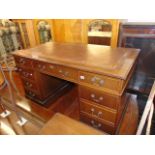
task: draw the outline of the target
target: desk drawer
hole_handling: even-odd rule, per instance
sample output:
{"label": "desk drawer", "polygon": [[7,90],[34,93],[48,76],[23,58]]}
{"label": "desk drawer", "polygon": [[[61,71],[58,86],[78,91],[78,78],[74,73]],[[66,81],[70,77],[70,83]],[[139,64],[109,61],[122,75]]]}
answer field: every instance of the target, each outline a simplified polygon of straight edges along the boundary
{"label": "desk drawer", "polygon": [[115,123],[116,117],[116,111],[112,110],[108,108],[102,107],[104,106],[99,106],[96,104],[92,102],[88,102],[85,100],[80,100],[80,111],[84,113],[89,114],[91,116],[104,121],[108,121],[110,124],[110,122]]}
{"label": "desk drawer", "polygon": [[34,68],[39,71],[42,72],[52,73],[56,73],[56,65],[51,64],[43,62],[37,61],[35,61],[34,64]]}
{"label": "desk drawer", "polygon": [[96,74],[84,72],[79,72],[79,79],[81,83],[87,84],[91,86],[106,90],[107,90],[111,92],[119,92],[121,86],[120,81],[121,80],[113,78],[106,76],[104,76]]}
{"label": "desk drawer", "polygon": [[107,133],[112,134],[116,133],[115,132],[115,129],[113,125],[109,125],[102,122],[96,119],[91,117],[88,115],[86,115],[82,113],[80,113],[80,119],[83,123],[84,122],[89,125],[95,128],[102,130]]}
{"label": "desk drawer", "polygon": [[25,67],[29,68],[33,68],[33,61],[27,58],[26,58],[15,56],[15,59],[17,66],[19,66],[17,65],[27,68]]}
{"label": "desk drawer", "polygon": [[60,78],[72,80],[70,81],[77,81],[78,77],[78,71],[77,71],[74,69],[62,66],[57,66],[57,74]]}
{"label": "desk drawer", "polygon": [[79,88],[79,92],[80,98],[83,98],[94,102],[99,104],[113,109],[117,109],[118,103],[117,98],[111,95],[106,94],[101,91],[98,91],[98,90],[86,87],[80,86]]}
{"label": "desk drawer", "polygon": [[18,67],[18,71],[21,76],[28,79],[33,80],[34,80],[34,74],[33,70],[27,69],[25,69]]}
{"label": "desk drawer", "polygon": [[35,90],[36,92],[37,88],[37,87],[35,83],[30,81],[31,80],[27,80],[23,78],[22,79],[24,87],[31,90]]}

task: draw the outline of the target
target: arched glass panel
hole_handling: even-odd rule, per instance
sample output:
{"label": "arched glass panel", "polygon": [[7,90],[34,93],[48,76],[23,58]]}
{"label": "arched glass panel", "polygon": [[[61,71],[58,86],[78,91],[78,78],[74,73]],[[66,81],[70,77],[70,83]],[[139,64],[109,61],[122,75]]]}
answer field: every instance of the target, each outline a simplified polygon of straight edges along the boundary
{"label": "arched glass panel", "polygon": [[48,42],[52,40],[51,29],[50,31],[51,28],[49,24],[45,21],[41,20],[43,21],[39,21],[39,22],[37,26],[38,26],[38,30],[39,34],[40,43],[43,43]]}
{"label": "arched glass panel", "polygon": [[108,22],[104,20],[93,20],[89,23],[88,28],[88,43],[91,44],[107,45],[111,46],[110,45],[112,33],[112,27],[111,23]]}

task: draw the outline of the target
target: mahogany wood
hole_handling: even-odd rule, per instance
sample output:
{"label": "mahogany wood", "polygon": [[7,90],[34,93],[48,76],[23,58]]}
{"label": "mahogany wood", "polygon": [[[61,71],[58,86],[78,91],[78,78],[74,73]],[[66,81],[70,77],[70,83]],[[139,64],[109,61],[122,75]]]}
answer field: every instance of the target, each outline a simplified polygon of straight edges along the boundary
{"label": "mahogany wood", "polygon": [[[44,100],[41,102],[47,101],[47,96],[50,97],[52,92],[50,88],[50,78],[48,75],[56,77],[65,80],[78,84],[80,92],[79,94],[80,110],[80,117],[86,122],[96,127],[96,123],[94,121],[97,121],[97,126],[101,126],[101,129],[112,134],[115,132],[121,120],[124,108],[127,102],[127,97],[125,91],[125,89],[130,79],[133,70],[136,63],[137,58],[139,54],[139,50],[135,49],[117,48],[113,48],[105,46],[95,45],[72,44],[70,43],[65,44],[55,43],[47,43],[31,49],[26,50],[22,50],[18,51],[13,54],[15,57],[17,62],[17,66],[24,68],[27,68],[34,71],[33,75],[34,75],[35,82],[38,87],[38,93],[35,97],[32,90],[26,93],[26,95],[31,95],[38,103],[40,99]],[[105,98],[105,103],[99,104],[91,100],[86,96],[80,94],[86,90],[86,95],[88,90],[97,92],[101,95],[103,94]],[[90,113],[90,108],[95,108],[98,112],[102,111],[103,115],[103,118],[95,117]],[[31,61],[30,66],[22,65],[28,63],[24,61],[26,61]],[[92,117],[93,123],[90,123]],[[112,100],[116,99],[116,102],[112,101]],[[17,59],[23,59],[21,61]],[[105,125],[100,125],[100,123],[103,124]],[[26,63],[21,63],[23,61]],[[39,94],[38,98],[36,97]],[[22,76],[24,75],[20,74]]]}

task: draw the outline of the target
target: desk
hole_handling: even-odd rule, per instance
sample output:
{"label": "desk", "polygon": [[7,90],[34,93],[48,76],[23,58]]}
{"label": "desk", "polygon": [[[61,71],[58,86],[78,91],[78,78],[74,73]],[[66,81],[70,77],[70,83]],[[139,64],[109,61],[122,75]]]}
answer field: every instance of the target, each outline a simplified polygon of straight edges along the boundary
{"label": "desk", "polygon": [[117,48],[112,49],[111,47],[98,45],[91,45],[64,43],[58,43],[48,42],[50,43],[43,44],[34,48],[24,50],[20,50],[14,53],[15,60],[21,77],[25,88],[26,96],[31,99],[39,102],[40,103],[45,103],[49,101],[51,89],[50,84],[50,77],[55,77],[77,84],[78,88],[78,94],[77,94],[79,102],[80,119],[93,127],[98,128],[108,133],[113,134],[115,133],[122,117],[123,111],[128,99],[126,92],[125,94],[126,87],[132,75],[139,53],[139,49]]}

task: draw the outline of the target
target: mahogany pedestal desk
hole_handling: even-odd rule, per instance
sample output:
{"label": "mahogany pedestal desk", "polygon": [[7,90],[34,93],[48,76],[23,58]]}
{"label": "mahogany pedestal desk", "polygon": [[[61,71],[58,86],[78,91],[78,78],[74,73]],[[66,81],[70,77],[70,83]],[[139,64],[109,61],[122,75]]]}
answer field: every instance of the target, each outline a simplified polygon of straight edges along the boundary
{"label": "mahogany pedestal desk", "polygon": [[78,96],[79,104],[80,120],[94,127],[102,130],[110,134],[114,134],[119,126],[120,121],[123,116],[123,111],[128,99],[126,91],[125,91],[129,80],[132,75],[139,53],[139,49],[117,48],[112,48],[108,46],[94,45],[89,44],[87,45],[82,44],[64,43],[48,42],[50,43],[43,44],[31,49],[21,50],[13,53],[20,75],[22,79],[26,94],[27,97],[39,103],[44,104],[50,100],[51,92],[51,83],[50,79],[54,77],[68,81],[73,83],[78,86]]}

